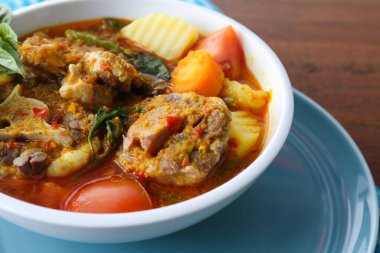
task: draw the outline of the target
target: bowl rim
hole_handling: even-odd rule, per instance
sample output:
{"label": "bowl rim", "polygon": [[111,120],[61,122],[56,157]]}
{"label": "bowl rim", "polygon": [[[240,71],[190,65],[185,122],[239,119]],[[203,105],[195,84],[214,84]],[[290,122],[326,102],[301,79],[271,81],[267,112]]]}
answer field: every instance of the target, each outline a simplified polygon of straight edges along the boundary
{"label": "bowl rim", "polygon": [[[243,189],[248,187],[259,175],[263,173],[278,153],[283,145],[290,130],[293,117],[294,106],[293,93],[290,81],[284,67],[279,59],[269,46],[259,37],[243,25],[232,19],[224,15],[197,5],[180,1],[166,0],[143,0],[139,2],[159,2],[165,4],[176,5],[181,8],[188,8],[196,10],[205,15],[220,19],[224,19],[234,27],[238,29],[240,33],[244,33],[253,39],[257,41],[270,59],[276,66],[284,84],[283,89],[285,101],[282,114],[278,120],[278,127],[273,133],[271,139],[256,160],[240,173],[228,181],[210,191],[193,198],[176,204],[149,210],[127,213],[105,214],[78,213],[48,208],[22,201],[2,193],[0,193],[0,216],[4,213],[30,220],[35,222],[65,227],[90,228],[111,228],[141,226],[149,224],[155,224],[182,217],[190,213],[200,212],[210,206],[214,206],[226,199],[231,198],[235,194]],[[95,2],[92,0],[57,0],[38,3],[15,11],[14,16],[15,19],[23,15],[41,8],[55,8],[58,6],[76,2]]]}

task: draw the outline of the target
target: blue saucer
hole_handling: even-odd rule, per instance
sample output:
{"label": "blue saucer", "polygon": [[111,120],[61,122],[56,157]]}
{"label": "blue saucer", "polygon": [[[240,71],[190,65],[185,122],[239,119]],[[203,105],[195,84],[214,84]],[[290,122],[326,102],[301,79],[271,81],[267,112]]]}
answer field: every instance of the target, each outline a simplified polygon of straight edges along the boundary
{"label": "blue saucer", "polygon": [[270,167],[243,196],[217,214],[206,220],[185,230],[160,238],[135,243],[102,245],[74,243],[50,238],[20,228],[0,219],[0,253],[28,253],[32,252],[45,253],[59,253],[68,252],[72,253],[129,252],[190,252],[266,252],[292,252],[373,252],[377,236],[378,219],[377,202],[374,184],[368,168],[360,152],[349,136],[336,121],[315,103],[299,92],[295,91],[295,118],[290,134],[282,150]]}

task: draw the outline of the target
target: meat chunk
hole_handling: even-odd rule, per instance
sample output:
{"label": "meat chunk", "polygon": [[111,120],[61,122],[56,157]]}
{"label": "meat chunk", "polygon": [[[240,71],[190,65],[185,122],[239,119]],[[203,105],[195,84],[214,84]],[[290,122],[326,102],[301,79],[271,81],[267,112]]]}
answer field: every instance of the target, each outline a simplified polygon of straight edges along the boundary
{"label": "meat chunk", "polygon": [[[26,39],[18,48],[19,53],[21,61],[25,64],[29,66],[38,67],[53,74],[58,75],[63,75],[66,71],[67,67],[69,64],[78,62],[81,57],[83,56],[84,52],[78,48],[80,46],[73,46],[72,43],[65,38],[60,37],[54,38],[49,38],[46,34],[42,33],[35,33],[34,35]],[[75,50],[76,47],[79,50]]]}
{"label": "meat chunk", "polygon": [[226,151],[227,147],[230,124],[230,112],[222,100],[216,97],[205,97],[192,93],[179,94],[173,93],[168,95],[162,95],[149,99],[142,103],[143,112],[140,118],[133,123],[125,136],[123,146],[117,154],[117,161],[127,172],[141,172],[160,183],[179,185],[194,185],[204,180],[221,159]]}
{"label": "meat chunk", "polygon": [[13,164],[13,160],[20,155],[20,150],[17,148],[10,149],[7,144],[8,143],[0,142],[0,167],[1,165],[6,166],[10,166]]}
{"label": "meat chunk", "polygon": [[39,176],[43,175],[49,164],[49,161],[48,156],[46,153],[36,150],[25,150],[20,156],[13,161],[13,165],[17,166],[22,173],[27,176]]}
{"label": "meat chunk", "polygon": [[138,74],[137,70],[123,59],[110,52],[103,51],[86,53],[80,61],[76,64],[70,64],[68,73],[62,83],[62,86],[59,91],[61,96],[64,98],[71,99],[87,104],[108,105],[112,100],[115,91],[118,90],[122,92],[129,92],[133,81],[137,78]]}

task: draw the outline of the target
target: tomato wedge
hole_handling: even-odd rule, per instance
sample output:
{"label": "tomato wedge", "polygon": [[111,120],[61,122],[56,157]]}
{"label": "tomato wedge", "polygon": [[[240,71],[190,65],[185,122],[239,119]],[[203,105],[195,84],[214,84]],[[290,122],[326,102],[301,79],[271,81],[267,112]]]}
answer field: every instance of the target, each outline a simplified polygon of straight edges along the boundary
{"label": "tomato wedge", "polygon": [[208,51],[216,62],[220,65],[224,72],[226,76],[232,79],[236,79],[239,75],[244,65],[244,53],[238,37],[235,31],[232,26],[228,26],[203,39],[196,44],[194,50],[204,50]]}
{"label": "tomato wedge", "polygon": [[138,211],[150,209],[152,208],[152,204],[148,194],[143,187],[137,180],[130,178],[113,177],[105,180],[96,181],[92,183],[86,184],[73,192],[65,202],[63,209],[68,211],[88,213],[117,213]]}

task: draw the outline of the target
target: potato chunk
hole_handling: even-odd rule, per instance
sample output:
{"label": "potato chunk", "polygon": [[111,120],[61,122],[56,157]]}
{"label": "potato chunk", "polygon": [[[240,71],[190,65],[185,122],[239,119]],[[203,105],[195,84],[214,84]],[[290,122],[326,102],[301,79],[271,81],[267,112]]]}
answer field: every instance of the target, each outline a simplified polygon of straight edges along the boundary
{"label": "potato chunk", "polygon": [[159,56],[169,61],[177,59],[183,55],[199,38],[199,32],[197,29],[181,19],[176,17],[158,13],[137,19],[120,30],[121,37],[125,37],[134,42],[141,45],[147,49],[152,51]]}
{"label": "potato chunk", "polygon": [[237,107],[240,108],[256,111],[259,111],[265,108],[268,102],[270,97],[268,92],[261,90],[255,90],[248,86],[249,85],[242,84],[236,81],[229,80],[228,78],[225,78],[222,89],[220,95],[223,99],[227,97],[232,98]]}
{"label": "potato chunk", "polygon": [[231,119],[232,117],[230,132],[230,137],[236,145],[232,145],[231,149],[233,149],[239,157],[245,157],[248,153],[256,148],[256,144],[261,132],[261,128],[258,124],[256,120],[248,112],[242,111],[231,112]]}

